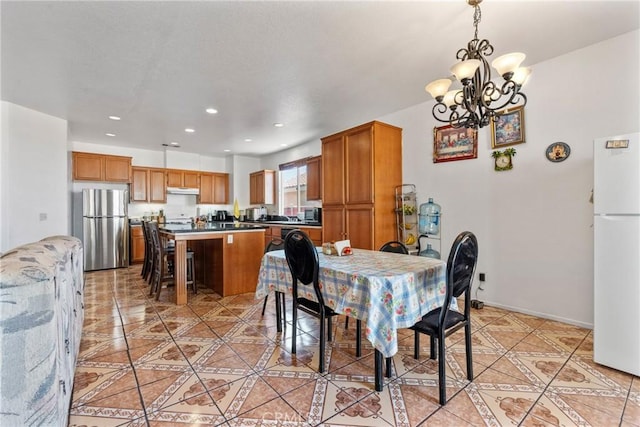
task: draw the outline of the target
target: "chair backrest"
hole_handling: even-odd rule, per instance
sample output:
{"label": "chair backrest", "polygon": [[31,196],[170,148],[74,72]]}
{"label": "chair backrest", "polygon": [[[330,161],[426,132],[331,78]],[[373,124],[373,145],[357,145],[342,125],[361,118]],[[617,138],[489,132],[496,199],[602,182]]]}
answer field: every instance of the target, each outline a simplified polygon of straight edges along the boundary
{"label": "chair backrest", "polygon": [[470,295],[471,287],[477,263],[478,253],[478,244],[475,235],[468,230],[459,234],[454,241],[448,257],[447,266],[447,279],[445,301],[440,316],[440,325],[444,324],[445,317],[449,310],[450,305],[453,298],[457,298],[465,292],[465,303],[464,313],[467,318],[470,310]]}
{"label": "chair backrest", "polygon": [[429,243],[429,238],[430,236],[426,234],[420,234],[417,240],[417,244],[418,256],[422,256],[427,247],[428,241]]}
{"label": "chair backrest", "polygon": [[293,281],[292,285],[294,298],[298,296],[297,287],[298,281],[305,285],[313,284],[318,303],[324,307],[324,302],[320,290],[318,281],[319,263],[318,254],[315,246],[307,234],[297,228],[287,234],[284,241],[284,246],[285,256],[290,269]]}
{"label": "chair backrest", "polygon": [[150,234],[153,252],[153,255],[157,261],[158,260],[162,259],[164,255],[163,246],[160,239],[157,222],[153,221],[147,222],[148,229],[148,233]]}
{"label": "chair backrest", "polygon": [[383,244],[379,251],[386,252],[390,252],[404,254],[409,254],[408,248],[401,242],[399,241],[390,241],[384,244]]}
{"label": "chair backrest", "polygon": [[269,242],[265,249],[265,253],[273,251],[280,250],[284,249],[284,240],[277,238]]}

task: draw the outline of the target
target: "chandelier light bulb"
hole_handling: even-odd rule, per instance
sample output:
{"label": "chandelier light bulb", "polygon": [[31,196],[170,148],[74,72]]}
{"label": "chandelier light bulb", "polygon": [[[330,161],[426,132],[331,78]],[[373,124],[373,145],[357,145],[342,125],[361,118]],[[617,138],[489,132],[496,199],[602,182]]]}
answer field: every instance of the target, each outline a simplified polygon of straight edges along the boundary
{"label": "chandelier light bulb", "polygon": [[451,67],[451,71],[455,76],[458,80],[462,82],[469,79],[473,77],[476,71],[480,65],[482,61],[475,59],[468,59],[460,62]]}
{"label": "chandelier light bulb", "polygon": [[492,62],[492,66],[497,70],[499,75],[503,76],[508,81],[524,60],[526,56],[525,53],[515,52],[513,53],[506,54],[497,58]]}
{"label": "chandelier light bulb", "polygon": [[460,92],[457,88],[456,90],[452,90],[447,92],[444,96],[444,97],[442,101],[447,107],[455,106],[456,105],[455,100],[456,95]]}
{"label": "chandelier light bulb", "polygon": [[526,81],[531,72],[531,68],[527,67],[521,67],[514,71],[514,73],[512,79],[517,85],[522,86]]}
{"label": "chandelier light bulb", "polygon": [[425,91],[431,94],[434,99],[442,98],[447,92],[452,82],[450,79],[440,79],[432,82],[425,86]]}

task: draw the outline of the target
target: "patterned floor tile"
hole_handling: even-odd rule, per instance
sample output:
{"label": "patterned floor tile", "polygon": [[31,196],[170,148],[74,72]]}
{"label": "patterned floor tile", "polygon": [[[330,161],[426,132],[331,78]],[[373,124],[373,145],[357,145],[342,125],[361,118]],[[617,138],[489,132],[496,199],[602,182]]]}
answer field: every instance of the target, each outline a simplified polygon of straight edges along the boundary
{"label": "patterned floor tile", "polygon": [[398,330],[398,352],[392,360],[392,377],[386,378],[383,392],[373,391],[373,349],[364,336],[362,357],[355,357],[355,321],[345,330],[345,316],[335,317],[332,329],[334,340],[327,343],[325,357],[327,372],[319,374],[318,319],[299,311],[296,355],[291,354],[292,323],[291,298],[287,298],[287,322],[282,333],[276,331],[275,305],[271,301],[262,315],[263,299],[256,300],[254,293],[223,298],[202,287],[196,296],[189,291],[187,306],[175,306],[175,288],[164,289],[159,301],[148,297],[148,284],[141,279],[139,265],[128,269],[87,273],[85,288],[85,320],[70,413],[70,426],[182,427],[196,425],[249,426],[265,425],[336,426],[474,426],[483,425],[562,426],[613,425],[640,427],[640,378],[593,363],[593,333],[583,328],[488,306],[472,312],[473,383],[466,380],[466,358],[463,330],[446,338],[446,379],[448,404],[439,406],[437,361],[429,359],[429,338],[422,336],[419,360],[413,359],[413,330]]}

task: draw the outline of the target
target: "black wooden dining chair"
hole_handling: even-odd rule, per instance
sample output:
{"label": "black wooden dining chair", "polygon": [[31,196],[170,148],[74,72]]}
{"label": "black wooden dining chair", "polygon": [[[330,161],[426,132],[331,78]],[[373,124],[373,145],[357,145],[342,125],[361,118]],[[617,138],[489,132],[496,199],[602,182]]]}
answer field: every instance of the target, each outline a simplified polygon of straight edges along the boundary
{"label": "black wooden dining chair", "polygon": [[398,241],[390,241],[384,244],[383,244],[379,250],[379,251],[386,252],[390,252],[404,254],[409,254],[408,248],[402,242]]}
{"label": "black wooden dining chair", "polygon": [[[332,340],[332,317],[337,316],[336,312],[325,304],[320,288],[318,279],[319,269],[319,262],[317,250],[307,234],[297,229],[288,233],[285,238],[284,245],[285,256],[292,276],[292,297],[293,302],[292,313],[292,342],[291,353],[296,354],[297,318],[297,310],[299,309],[320,319],[319,342],[319,373],[325,372],[325,339]],[[298,284],[313,287],[317,302],[298,295]],[[328,327],[328,333],[325,327],[325,319]]]}
{"label": "black wooden dining chair", "polygon": [[[285,295],[283,292],[275,291],[276,298],[280,298],[280,310],[277,309],[277,320],[280,325],[281,321],[280,314],[281,313],[283,321],[281,322],[286,323],[285,300]],[[277,238],[269,242],[265,249],[264,254],[271,251],[282,250],[284,247],[284,240]],[[262,311],[262,316],[264,316],[269,295],[267,294],[264,299]],[[277,308],[277,301],[276,306]]]}
{"label": "black wooden dining chair", "polygon": [[[472,282],[477,264],[478,250],[477,239],[473,233],[466,231],[457,236],[450,251],[447,263],[447,274],[445,300],[442,306],[431,311],[425,315],[415,325],[410,328],[414,330],[414,358],[418,360],[420,351],[420,333],[430,335],[430,358],[435,359],[437,350],[439,385],[439,400],[441,405],[446,405],[445,348],[445,338],[461,328],[465,327],[465,345],[467,372],[468,381],[473,381],[470,307]],[[450,310],[452,300],[461,296],[464,293],[464,308],[462,312]]]}

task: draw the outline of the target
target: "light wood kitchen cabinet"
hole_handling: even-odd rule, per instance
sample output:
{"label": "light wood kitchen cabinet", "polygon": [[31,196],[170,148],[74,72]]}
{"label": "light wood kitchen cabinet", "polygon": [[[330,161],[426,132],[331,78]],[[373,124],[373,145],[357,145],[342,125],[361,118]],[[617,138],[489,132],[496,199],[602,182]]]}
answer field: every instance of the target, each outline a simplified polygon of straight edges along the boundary
{"label": "light wood kitchen cabinet", "polygon": [[273,240],[278,240],[282,239],[282,229],[285,228],[289,229],[298,228],[307,234],[312,241],[316,246],[321,246],[323,242],[322,237],[322,227],[304,227],[302,226],[298,227],[295,222],[290,225],[281,225],[271,226],[265,230],[265,247]]}
{"label": "light wood kitchen cabinet", "polygon": [[167,187],[190,188],[199,188],[199,182],[200,172],[191,170],[167,169],[166,168]]}
{"label": "light wood kitchen cabinet", "polygon": [[272,240],[281,239],[281,233],[282,227],[280,226],[271,226],[265,230],[265,248]]}
{"label": "light wood kitchen cabinet", "polygon": [[395,187],[402,184],[402,129],[380,122],[374,121],[322,139],[323,223],[323,238],[325,242],[349,239],[353,247],[376,250],[388,241],[396,239],[395,218]]}
{"label": "light wood kitchen cabinet", "polygon": [[144,261],[145,249],[145,244],[143,232],[141,225],[131,225],[130,228],[130,264],[142,263]]}
{"label": "light wood kitchen cabinet", "polygon": [[275,204],[275,170],[262,170],[250,174],[250,204]]}
{"label": "light wood kitchen cabinet", "polygon": [[203,204],[229,204],[229,175],[225,173],[210,173],[202,172],[200,175],[200,189],[198,199],[198,203]]}
{"label": "light wood kitchen cabinet", "polygon": [[78,152],[72,152],[73,174],[73,180],[86,181],[119,182],[130,183],[131,165],[131,157],[108,155],[92,153]]}
{"label": "light wood kitchen cabinet", "polygon": [[313,242],[315,246],[322,246],[323,241],[322,238],[322,228],[318,227],[300,227],[300,230],[306,233],[312,241]]}
{"label": "light wood kitchen cabinet", "polygon": [[316,156],[311,158],[307,159],[306,165],[307,181],[306,196],[307,200],[322,200],[322,156]]}
{"label": "light wood kitchen cabinet", "polygon": [[131,170],[132,179],[130,189],[130,198],[132,202],[166,203],[166,191],[165,170],[161,168],[152,168],[133,166]]}

